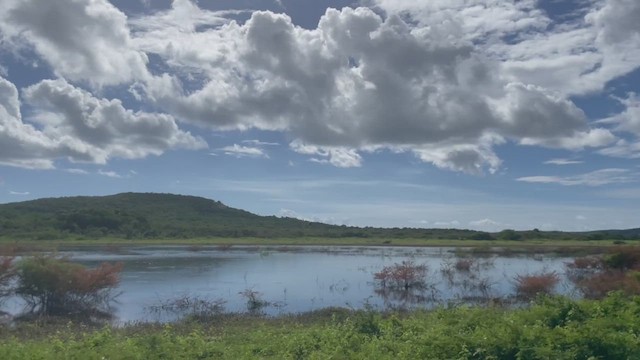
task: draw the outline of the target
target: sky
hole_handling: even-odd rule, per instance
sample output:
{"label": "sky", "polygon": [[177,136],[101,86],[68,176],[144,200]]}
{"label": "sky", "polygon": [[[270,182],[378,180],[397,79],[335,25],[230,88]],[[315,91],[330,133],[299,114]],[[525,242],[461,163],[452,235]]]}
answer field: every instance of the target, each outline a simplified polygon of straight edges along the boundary
{"label": "sky", "polygon": [[140,192],[178,193],[209,198],[256,213],[355,226],[457,228],[497,231],[506,228],[574,231],[639,227],[640,204],[640,1],[634,0],[197,0],[0,0],[0,165],[0,204],[49,197]]}

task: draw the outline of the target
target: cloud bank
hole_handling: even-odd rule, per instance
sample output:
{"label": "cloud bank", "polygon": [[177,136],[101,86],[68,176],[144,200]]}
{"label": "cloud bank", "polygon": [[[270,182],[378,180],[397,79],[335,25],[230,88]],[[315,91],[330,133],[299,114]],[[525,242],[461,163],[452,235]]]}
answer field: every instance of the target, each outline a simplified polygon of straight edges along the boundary
{"label": "cloud bank", "polygon": [[[418,160],[446,169],[474,174],[498,171],[502,161],[495,146],[506,142],[576,151],[597,147],[603,155],[633,157],[640,152],[637,137],[630,140],[619,134],[638,134],[634,112],[637,106],[634,95],[623,101],[626,111],[604,122],[592,123],[568,96],[600,91],[607,82],[640,67],[640,3],[633,0],[605,0],[587,3],[569,22],[556,23],[531,0],[449,2],[445,1],[374,0],[362,3],[370,7],[328,9],[313,29],[297,27],[287,15],[265,11],[248,12],[248,20],[240,22],[230,18],[246,11],[213,12],[187,0],[174,0],[170,9],[130,18],[106,0],[59,0],[44,2],[32,0],[0,0],[3,12],[0,16],[1,47],[15,54],[35,53],[59,79],[42,81],[23,89],[22,97],[12,83],[3,78],[0,82],[2,163],[33,168],[53,167],[56,158],[105,164],[110,158],[140,158],[177,148],[200,149],[207,146],[203,139],[182,129],[186,126],[218,131],[257,129],[286,132],[292,151],[309,156],[310,160],[340,167],[363,166],[363,153],[382,151],[414,154]],[[127,110],[119,99],[104,99],[99,90],[124,85],[150,112]],[[234,145],[226,153],[260,156],[255,147]],[[22,118],[21,107],[32,106],[34,115]]]}

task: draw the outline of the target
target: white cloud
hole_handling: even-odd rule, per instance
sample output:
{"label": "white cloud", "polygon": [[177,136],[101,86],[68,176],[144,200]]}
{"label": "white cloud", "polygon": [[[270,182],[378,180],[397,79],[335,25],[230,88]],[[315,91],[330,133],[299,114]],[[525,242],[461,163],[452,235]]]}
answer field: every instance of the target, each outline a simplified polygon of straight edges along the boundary
{"label": "white cloud", "polygon": [[304,144],[298,141],[295,141],[290,144],[291,149],[298,153],[307,155],[320,156],[320,158],[311,158],[310,161],[326,164],[330,164],[340,168],[360,167],[362,163],[362,158],[356,149],[344,147],[321,146],[309,145]]}
{"label": "white cloud", "polygon": [[480,0],[458,1],[436,0],[369,0],[390,14],[400,13],[410,17],[424,26],[446,22],[450,26],[442,35],[443,39],[452,34],[471,40],[487,55],[500,61],[505,70],[505,75],[522,82],[538,85],[567,94],[583,94],[599,91],[611,80],[626,74],[640,66],[640,27],[637,20],[640,16],[640,2],[633,0],[604,0],[572,1],[575,12],[562,23],[554,23],[539,7],[539,2],[532,0],[521,1],[513,0]]}
{"label": "white cloud", "polygon": [[10,196],[11,195],[20,196],[25,196],[30,195],[30,192],[23,192],[9,191]]}
{"label": "white cloud", "polygon": [[51,153],[58,155],[64,152],[65,145],[55,141],[46,136],[32,125],[23,122],[20,110],[20,102],[18,96],[18,91],[12,83],[5,79],[0,77],[0,164],[18,166],[28,168],[53,168],[53,161],[49,158]]}
{"label": "white cloud", "polygon": [[114,171],[109,171],[100,169],[97,173],[99,175],[108,177],[112,178],[116,178],[121,179],[119,178],[124,178],[125,176],[118,173]]}
{"label": "white cloud", "polygon": [[[585,116],[572,102],[545,89],[508,80],[499,63],[484,56],[462,31],[455,31],[457,19],[420,25],[409,23],[394,15],[383,18],[367,8],[328,10],[314,30],[295,26],[286,15],[256,11],[244,25],[215,16],[221,16],[182,2],[175,2],[173,10],[161,14],[164,23],[175,24],[162,29],[162,36],[156,35],[158,18],[139,18],[133,21],[135,41],[141,47],[162,57],[179,76],[163,75],[149,80],[140,90],[148,99],[180,119],[219,130],[256,128],[289,132],[298,143],[315,148],[309,155],[324,154],[314,160],[344,167],[359,166],[362,160],[358,152],[373,148],[414,152],[422,160],[443,168],[479,173],[486,169],[494,172],[501,162],[492,149],[492,145],[511,139],[531,144],[576,149],[612,141],[613,136],[604,129],[589,129]],[[518,29],[537,28],[546,24],[543,13],[531,7],[533,2],[503,6],[495,1],[495,12],[505,21],[497,23],[483,22],[479,7],[468,10],[477,23],[472,27],[497,34]],[[192,16],[210,18],[216,25],[202,29],[188,24],[178,27],[182,5]],[[184,76],[185,72],[198,79],[195,83]]]}
{"label": "white cloud", "polygon": [[627,98],[621,99],[616,99],[626,108],[621,112],[608,118],[599,121],[599,123],[613,125],[615,131],[628,133],[632,135],[634,139],[630,140],[621,139],[611,146],[597,151],[601,154],[615,157],[630,158],[640,158],[640,97],[634,93],[630,93]]}
{"label": "white cloud", "polygon": [[25,122],[22,118],[17,90],[13,84],[0,77],[0,144],[0,163],[8,165],[32,168],[53,168],[55,159],[65,158],[78,162],[89,162],[103,164],[113,157],[132,159],[161,154],[167,150],[175,148],[200,149],[207,146],[203,140],[179,129],[174,119],[168,115],[132,111],[125,109],[120,101],[95,98],[89,92],[73,86],[62,80],[46,80],[25,89],[23,93],[25,99],[32,107],[32,114],[29,118],[30,123]]}
{"label": "white cloud", "polygon": [[259,140],[253,139],[249,140],[243,140],[242,143],[250,144],[256,146],[277,146],[281,144],[274,142],[264,142]]}
{"label": "white cloud", "polygon": [[544,164],[561,165],[566,165],[581,164],[585,162],[581,160],[577,160],[562,158],[554,158],[556,159],[551,159],[544,162]]}
{"label": "white cloud", "polygon": [[84,81],[98,86],[125,83],[148,76],[146,67],[147,57],[143,52],[133,49],[126,21],[126,16],[106,0],[62,0],[50,1],[28,0],[0,0],[0,33],[6,42],[17,44],[19,49],[30,45],[45,60],[50,64],[56,74],[74,81]]}
{"label": "white cloud", "polygon": [[243,157],[264,158],[269,158],[269,156],[261,149],[257,147],[253,147],[243,146],[236,144],[232,145],[221,148],[220,150],[226,155],[234,156],[239,158]]}
{"label": "white cloud", "polygon": [[[12,84],[0,89],[0,110],[10,114],[1,121],[12,126],[0,131],[0,139],[7,139],[0,153],[0,163],[33,168],[52,168],[57,158],[104,163],[113,157],[140,158],[178,147],[203,148],[205,141],[179,129],[175,119],[218,131],[257,129],[288,132],[292,150],[309,156],[311,160],[340,167],[362,166],[362,153],[377,150],[413,153],[419,160],[446,169],[476,174],[497,171],[502,161],[493,148],[505,142],[574,150],[606,147],[601,154],[636,158],[640,145],[619,138],[612,132],[633,132],[634,122],[627,120],[636,105],[629,103],[613,129],[595,128],[567,96],[600,90],[607,82],[640,67],[640,2],[633,0],[605,0],[584,3],[572,20],[563,24],[553,23],[535,0],[372,0],[360,2],[375,7],[377,12],[367,8],[328,9],[315,28],[307,29],[295,25],[287,15],[257,10],[244,24],[229,18],[248,11],[209,11],[188,0],[173,0],[171,9],[129,19],[107,0],[0,0],[0,46],[20,54],[34,52],[65,80],[44,81],[25,90],[25,100],[36,107],[36,115],[22,121],[18,97]],[[106,100],[69,84],[67,80],[99,87],[126,84],[135,98],[168,114],[129,112],[116,100]],[[267,157],[261,146],[272,145],[254,139],[222,150],[229,155]],[[148,68],[148,56],[153,56],[152,73]],[[106,116],[115,116],[116,121],[105,121]]]}
{"label": "white cloud", "polygon": [[601,147],[606,146],[617,140],[616,136],[612,134],[609,130],[599,128],[583,132],[577,132],[574,136],[542,139],[540,138],[524,138],[519,142],[523,145],[534,145],[573,150],[581,150],[588,147]]}
{"label": "white cloud", "polygon": [[296,211],[290,209],[286,209],[283,208],[278,212],[278,216],[281,217],[288,218],[292,218],[301,220],[310,221],[310,220],[300,216]]}
{"label": "white cloud", "polygon": [[627,183],[636,181],[636,176],[626,169],[614,168],[607,168],[583,174],[571,176],[532,176],[517,178],[518,181],[533,183],[553,183],[568,186],[599,186],[620,183]]}

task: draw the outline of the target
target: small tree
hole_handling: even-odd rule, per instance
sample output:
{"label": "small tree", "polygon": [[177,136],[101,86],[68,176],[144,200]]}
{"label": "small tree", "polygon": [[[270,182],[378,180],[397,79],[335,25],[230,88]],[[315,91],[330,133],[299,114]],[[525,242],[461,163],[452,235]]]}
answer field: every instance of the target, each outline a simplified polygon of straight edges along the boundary
{"label": "small tree", "polygon": [[67,259],[48,256],[35,256],[21,261],[17,265],[18,284],[15,292],[24,299],[34,312],[45,314],[70,314],[98,310],[101,306],[108,305],[109,301],[113,299],[111,292],[117,285],[119,281],[119,274],[122,269],[122,263],[113,264],[103,263],[95,269],[89,269],[82,265],[71,262]]}

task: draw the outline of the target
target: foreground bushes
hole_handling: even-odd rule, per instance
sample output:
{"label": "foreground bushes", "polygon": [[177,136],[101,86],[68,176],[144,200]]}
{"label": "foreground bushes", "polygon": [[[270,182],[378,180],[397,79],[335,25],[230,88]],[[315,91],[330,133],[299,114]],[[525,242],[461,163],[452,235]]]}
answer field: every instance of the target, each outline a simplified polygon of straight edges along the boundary
{"label": "foreground bushes", "polygon": [[178,324],[152,327],[146,326],[102,330],[77,334],[72,325],[65,331],[51,331],[51,335],[38,339],[15,338],[10,332],[0,333],[0,359],[205,359],[212,358],[233,359],[256,358],[291,359],[529,359],[638,359],[640,355],[640,298],[627,298],[618,293],[598,301],[574,301],[563,298],[542,298],[527,309],[477,308],[464,307],[406,314],[381,314],[373,312],[351,312],[329,320],[306,321],[302,318],[283,319],[241,318],[233,322],[222,322],[203,324]]}

